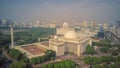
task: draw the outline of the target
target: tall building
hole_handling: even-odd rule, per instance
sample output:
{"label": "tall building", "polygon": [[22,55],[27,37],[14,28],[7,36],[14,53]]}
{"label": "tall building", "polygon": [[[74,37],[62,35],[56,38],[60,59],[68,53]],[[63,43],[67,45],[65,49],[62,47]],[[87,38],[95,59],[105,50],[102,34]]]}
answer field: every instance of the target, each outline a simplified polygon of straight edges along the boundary
{"label": "tall building", "polygon": [[116,27],[120,27],[120,21],[118,21],[115,23]]}
{"label": "tall building", "polygon": [[14,22],[9,21],[11,20],[6,19],[2,19],[1,21],[0,19],[0,26],[9,26]]}
{"label": "tall building", "polygon": [[116,25],[116,34],[119,38],[120,36],[120,21],[117,21],[115,25]]}
{"label": "tall building", "polygon": [[86,21],[83,22],[83,27],[86,28],[88,27],[88,22]]}
{"label": "tall building", "polygon": [[98,38],[103,39],[104,39],[104,31],[102,27],[103,26],[100,26],[97,36]]}
{"label": "tall building", "polygon": [[107,30],[108,26],[105,22],[103,25],[103,29],[106,30]]}

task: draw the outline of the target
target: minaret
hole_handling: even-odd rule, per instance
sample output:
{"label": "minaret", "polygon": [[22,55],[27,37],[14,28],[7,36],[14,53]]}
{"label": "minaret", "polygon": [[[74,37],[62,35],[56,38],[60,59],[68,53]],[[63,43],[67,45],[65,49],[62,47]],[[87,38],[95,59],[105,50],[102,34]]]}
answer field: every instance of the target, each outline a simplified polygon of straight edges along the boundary
{"label": "minaret", "polygon": [[40,40],[42,39],[38,38],[38,42],[40,42]]}
{"label": "minaret", "polygon": [[92,45],[92,39],[90,37],[89,44],[91,47]]}
{"label": "minaret", "polygon": [[13,27],[11,27],[11,48],[14,48],[14,42],[13,31]]}

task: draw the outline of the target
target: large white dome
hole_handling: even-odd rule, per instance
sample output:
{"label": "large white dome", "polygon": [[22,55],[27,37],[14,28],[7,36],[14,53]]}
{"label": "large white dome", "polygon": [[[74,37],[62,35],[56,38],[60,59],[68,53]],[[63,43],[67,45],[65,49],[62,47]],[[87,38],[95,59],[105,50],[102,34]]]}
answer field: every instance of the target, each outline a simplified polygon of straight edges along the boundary
{"label": "large white dome", "polygon": [[69,39],[76,39],[78,37],[76,32],[74,31],[69,31],[64,34],[64,38]]}

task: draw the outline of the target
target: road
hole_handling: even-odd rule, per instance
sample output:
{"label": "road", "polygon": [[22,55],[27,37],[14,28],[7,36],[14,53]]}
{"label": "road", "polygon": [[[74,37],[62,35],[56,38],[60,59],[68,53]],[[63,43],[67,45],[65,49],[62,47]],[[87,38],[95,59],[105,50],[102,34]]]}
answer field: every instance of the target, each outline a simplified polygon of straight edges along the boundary
{"label": "road", "polygon": [[111,40],[112,43],[116,44],[120,44],[120,38],[115,35],[115,34],[110,31],[106,31],[105,34],[105,38]]}

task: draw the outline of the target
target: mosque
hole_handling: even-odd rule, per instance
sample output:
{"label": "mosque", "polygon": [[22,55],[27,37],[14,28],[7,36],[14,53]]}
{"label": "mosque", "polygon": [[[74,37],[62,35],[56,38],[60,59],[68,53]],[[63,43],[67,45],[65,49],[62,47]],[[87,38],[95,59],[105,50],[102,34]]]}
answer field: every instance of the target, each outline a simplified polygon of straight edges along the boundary
{"label": "mosque", "polygon": [[[84,52],[86,47],[88,44],[92,45],[92,41],[87,34],[84,34],[76,33],[74,28],[69,27],[67,23],[64,23],[62,27],[57,29],[56,31],[56,35],[52,38],[48,40],[50,41],[45,42],[41,42],[37,43],[29,44],[19,46],[15,46],[13,45],[13,40],[12,43],[12,44],[11,44],[13,48],[17,49],[24,53],[25,52],[29,59],[30,58],[44,55],[44,52],[49,49],[52,50],[54,50],[56,52],[56,56],[60,56],[65,55],[66,51],[67,52],[73,53],[78,56],[82,56],[83,52]],[[11,36],[13,37],[12,34]],[[11,41],[12,39],[13,39],[12,37]]]}
{"label": "mosque", "polygon": [[70,52],[76,54],[77,56],[81,56],[85,50],[85,49],[88,44],[92,45],[92,41],[87,34],[80,34],[76,33],[74,28],[70,28],[67,23],[65,23],[62,25],[64,26],[58,29],[57,30],[57,35],[53,37],[55,38],[49,40],[49,49],[56,51],[56,55],[59,56],[66,54],[64,53],[66,52]]}

